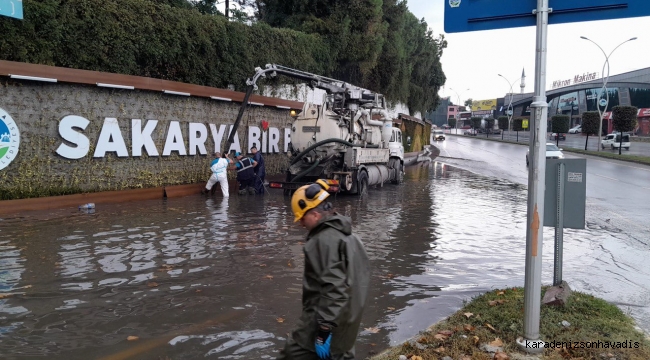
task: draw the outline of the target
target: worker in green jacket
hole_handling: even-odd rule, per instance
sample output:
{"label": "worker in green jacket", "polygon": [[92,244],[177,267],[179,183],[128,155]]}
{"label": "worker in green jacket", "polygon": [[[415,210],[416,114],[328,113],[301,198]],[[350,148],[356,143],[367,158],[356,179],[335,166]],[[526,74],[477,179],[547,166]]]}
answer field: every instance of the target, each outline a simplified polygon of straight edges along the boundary
{"label": "worker in green jacket", "polygon": [[363,245],[357,236],[353,235],[351,229],[351,219],[333,212],[331,203],[325,201],[329,196],[327,182],[318,179],[316,183],[299,188],[292,197],[291,202],[296,221],[309,230],[304,248],[305,262],[303,281],[302,312],[298,325],[293,331],[280,355],[279,359],[296,360],[354,359],[354,347],[366,301],[369,279],[369,261]]}

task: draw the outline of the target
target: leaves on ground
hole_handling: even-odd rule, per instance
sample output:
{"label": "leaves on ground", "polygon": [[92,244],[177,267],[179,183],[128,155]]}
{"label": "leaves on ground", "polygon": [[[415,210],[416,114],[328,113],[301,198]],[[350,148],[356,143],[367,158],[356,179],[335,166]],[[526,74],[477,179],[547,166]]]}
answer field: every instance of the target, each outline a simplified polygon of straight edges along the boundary
{"label": "leaves on ground", "polygon": [[468,319],[475,314],[471,313],[472,312],[466,312],[462,314],[468,318]]}
{"label": "leaves on ground", "polygon": [[273,276],[271,275],[267,275],[264,277],[270,280],[273,279]]}
{"label": "leaves on ground", "polygon": [[435,334],[434,337],[436,340],[443,341],[447,340],[449,336],[443,334],[437,333],[439,334]]}
{"label": "leaves on ground", "polygon": [[496,332],[496,330],[493,326],[488,323],[487,323],[484,325],[493,331]]}
{"label": "leaves on ground", "polygon": [[467,324],[465,324],[463,328],[465,331],[470,332],[474,331],[475,329],[475,327],[471,325]]}
{"label": "leaves on ground", "polygon": [[158,287],[159,285],[158,283],[154,282],[151,282],[147,283],[147,286],[150,287]]}
{"label": "leaves on ground", "polygon": [[365,330],[371,333],[377,333],[381,330],[379,328],[375,327],[368,327],[370,328],[365,328]]}
{"label": "leaves on ground", "polygon": [[279,323],[282,323],[286,320],[284,319],[280,317],[279,317],[275,320]]}
{"label": "leaves on ground", "polygon": [[393,311],[396,309],[393,307],[387,307],[388,310]]}
{"label": "leaves on ground", "polygon": [[131,335],[133,336],[128,336],[127,339],[127,341],[134,341],[140,339],[138,338],[140,337],[136,336]]}
{"label": "leaves on ground", "polygon": [[508,355],[506,353],[502,352],[498,352],[494,354],[493,360],[508,360],[510,359]]}
{"label": "leaves on ground", "polygon": [[501,339],[497,337],[494,341],[490,342],[489,345],[495,347],[502,347],[503,345],[503,343]]}

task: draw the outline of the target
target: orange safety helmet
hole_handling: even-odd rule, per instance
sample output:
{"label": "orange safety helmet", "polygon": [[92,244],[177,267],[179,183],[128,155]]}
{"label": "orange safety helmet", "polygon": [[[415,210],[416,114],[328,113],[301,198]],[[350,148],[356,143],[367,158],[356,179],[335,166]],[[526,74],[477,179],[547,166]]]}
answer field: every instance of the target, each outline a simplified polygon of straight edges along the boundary
{"label": "orange safety helmet", "polygon": [[294,214],[295,218],[294,222],[298,222],[304,216],[306,212],[320,205],[330,194],[326,191],[329,189],[329,185],[322,179],[318,179],[315,183],[309,185],[305,185],[296,190],[291,199],[292,210]]}

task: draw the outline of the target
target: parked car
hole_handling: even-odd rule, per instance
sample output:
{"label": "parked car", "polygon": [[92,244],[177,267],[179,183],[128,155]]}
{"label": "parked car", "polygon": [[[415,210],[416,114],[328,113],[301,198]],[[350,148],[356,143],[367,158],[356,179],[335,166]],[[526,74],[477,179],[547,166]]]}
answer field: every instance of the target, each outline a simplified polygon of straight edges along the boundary
{"label": "parked car", "polygon": [[493,129],[491,133],[492,134],[500,135],[502,132],[502,130],[500,129]]}
{"label": "parked car", "polygon": [[445,140],[445,136],[442,130],[433,130],[432,135],[433,140],[436,141],[443,141]]}
{"label": "parked car", "polygon": [[442,129],[451,129],[451,126],[448,124],[444,124],[443,126],[442,124]]}
{"label": "parked car", "polygon": [[[620,133],[611,133],[601,140],[601,148],[603,149],[607,147],[611,147],[611,149],[618,149],[621,144],[621,137]],[[627,133],[623,133],[622,146],[625,150],[629,150],[630,146],[630,135]]]}
{"label": "parked car", "polygon": [[[558,134],[556,133],[551,133],[551,134],[549,138],[551,140],[558,140]],[[559,140],[566,140],[566,135],[564,133],[560,133],[559,136]]]}
{"label": "parked car", "polygon": [[[563,149],[557,147],[555,144],[551,143],[546,143],[546,158],[549,159],[563,159],[564,155],[562,151]],[[527,150],[526,155],[526,164],[528,167],[529,163],[529,150]]]}
{"label": "parked car", "polygon": [[582,131],[581,129],[581,125],[578,125],[574,127],[569,130],[570,135],[571,134],[575,134],[583,132]]}
{"label": "parked car", "polygon": [[474,129],[468,129],[463,132],[464,135],[475,136],[477,135],[477,131]]}

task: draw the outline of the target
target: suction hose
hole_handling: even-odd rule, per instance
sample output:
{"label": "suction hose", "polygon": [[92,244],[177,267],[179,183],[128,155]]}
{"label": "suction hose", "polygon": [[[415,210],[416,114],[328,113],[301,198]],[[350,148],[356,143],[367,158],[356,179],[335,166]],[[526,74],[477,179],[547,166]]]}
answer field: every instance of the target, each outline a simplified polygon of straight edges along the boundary
{"label": "suction hose", "polygon": [[320,159],[317,159],[312,166],[296,175],[291,181],[294,182],[301,178],[310,172],[318,166],[320,162]]}
{"label": "suction hose", "polygon": [[329,138],[331,139],[326,139],[318,142],[310,146],[300,153],[291,161],[290,165],[293,165],[301,159],[308,153],[317,147],[322,145],[325,144],[335,142],[343,144],[350,147],[354,146],[354,144],[337,138]]}

